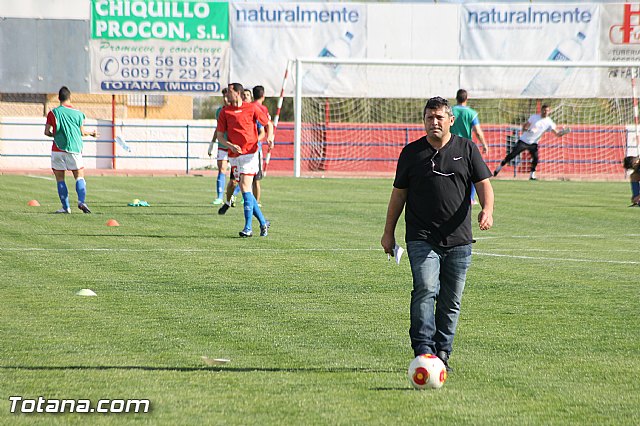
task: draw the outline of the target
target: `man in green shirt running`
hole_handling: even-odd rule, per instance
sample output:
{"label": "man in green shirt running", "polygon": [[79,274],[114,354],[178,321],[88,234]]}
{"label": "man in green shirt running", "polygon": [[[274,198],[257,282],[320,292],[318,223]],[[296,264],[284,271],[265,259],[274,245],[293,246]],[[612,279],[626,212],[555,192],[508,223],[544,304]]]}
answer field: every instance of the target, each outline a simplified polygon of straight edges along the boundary
{"label": "man in green shirt running", "polygon": [[51,157],[51,166],[56,179],[59,198],[63,207],[55,212],[65,214],[71,213],[69,202],[68,190],[65,181],[65,171],[70,169],[76,181],[76,191],[78,195],[78,208],[85,213],[92,213],[85,202],[86,194],[86,185],[83,171],[84,167],[82,158],[83,136],[97,136],[97,131],[89,132],[85,130],[83,125],[86,117],[82,112],[74,108],[71,103],[71,91],[64,85],[59,91],[60,106],[56,107],[48,113],[44,132],[46,136],[53,137],[53,141]]}

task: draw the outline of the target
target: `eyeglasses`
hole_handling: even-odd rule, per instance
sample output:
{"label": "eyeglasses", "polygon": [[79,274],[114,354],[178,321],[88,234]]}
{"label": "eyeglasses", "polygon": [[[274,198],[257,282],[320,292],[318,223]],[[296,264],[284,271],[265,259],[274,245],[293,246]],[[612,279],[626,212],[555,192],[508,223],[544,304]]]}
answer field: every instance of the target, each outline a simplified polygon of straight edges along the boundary
{"label": "eyeglasses", "polygon": [[435,169],[436,165],[434,160],[435,158],[439,153],[439,152],[437,149],[434,154],[431,156],[430,160],[432,167],[432,172],[438,175],[449,177],[454,175],[454,173],[445,173],[438,171]]}

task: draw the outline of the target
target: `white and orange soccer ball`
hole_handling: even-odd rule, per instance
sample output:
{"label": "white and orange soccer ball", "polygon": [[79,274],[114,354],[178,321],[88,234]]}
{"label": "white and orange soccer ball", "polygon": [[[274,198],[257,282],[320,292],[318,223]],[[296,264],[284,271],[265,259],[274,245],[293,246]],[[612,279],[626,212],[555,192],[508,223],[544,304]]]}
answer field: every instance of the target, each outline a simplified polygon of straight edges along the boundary
{"label": "white and orange soccer ball", "polygon": [[442,387],[447,378],[447,371],[443,362],[436,356],[432,354],[424,354],[416,357],[410,364],[408,370],[408,377],[409,381],[413,387],[420,390],[429,388],[434,389],[438,389]]}

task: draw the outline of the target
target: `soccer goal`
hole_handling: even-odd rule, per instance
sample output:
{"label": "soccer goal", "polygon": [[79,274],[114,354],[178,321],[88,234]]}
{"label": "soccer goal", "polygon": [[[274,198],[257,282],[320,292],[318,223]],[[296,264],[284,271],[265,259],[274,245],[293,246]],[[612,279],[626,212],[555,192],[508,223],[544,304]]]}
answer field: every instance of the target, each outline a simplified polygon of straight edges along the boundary
{"label": "soccer goal", "polygon": [[[545,104],[552,108],[551,117],[559,128],[568,127],[572,131],[559,139],[549,131],[539,142],[539,163],[536,174],[542,179],[624,179],[625,175],[620,162],[627,153],[635,154],[639,136],[637,109],[634,115],[634,82],[640,75],[640,63],[580,63],[549,61],[545,62],[510,63],[497,61],[417,62],[353,60],[341,60],[334,58],[312,58],[295,60],[294,176],[392,176],[400,150],[408,143],[424,135],[422,116],[425,100],[435,95],[445,97],[455,106],[455,92],[460,88],[467,89],[469,96],[468,106],[476,110],[489,148],[484,158],[491,169],[495,168],[517,141],[524,123]],[[500,177],[528,177],[530,159],[526,151],[504,168]]]}

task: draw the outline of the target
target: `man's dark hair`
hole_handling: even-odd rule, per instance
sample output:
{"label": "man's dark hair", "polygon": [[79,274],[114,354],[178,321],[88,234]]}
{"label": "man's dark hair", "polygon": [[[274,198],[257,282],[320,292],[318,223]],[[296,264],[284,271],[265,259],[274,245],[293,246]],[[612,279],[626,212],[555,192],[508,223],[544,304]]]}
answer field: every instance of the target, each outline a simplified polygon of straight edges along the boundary
{"label": "man's dark hair", "polygon": [[221,91],[222,95],[226,95],[228,92],[228,88],[225,87],[224,89],[223,87]]}
{"label": "man's dark hair", "polygon": [[71,93],[69,89],[65,86],[64,86],[59,89],[58,99],[61,101],[59,102],[64,102],[70,99],[71,95]]}
{"label": "man's dark hair", "polygon": [[640,164],[638,164],[639,157],[635,156],[625,156],[623,160],[623,167],[628,170],[632,170],[637,171],[638,168],[640,168]]}
{"label": "man's dark hair", "polygon": [[463,89],[459,89],[456,94],[456,102],[460,104],[468,100],[468,95],[467,91]]}
{"label": "man's dark hair", "polygon": [[253,87],[253,96],[254,100],[256,100],[261,99],[264,95],[264,91],[265,93],[264,87],[260,85]]}
{"label": "man's dark hair", "polygon": [[428,110],[435,110],[440,109],[444,107],[448,115],[453,116],[451,108],[449,105],[448,100],[441,97],[431,97],[427,102],[423,111],[423,118]]}
{"label": "man's dark hair", "polygon": [[242,93],[244,92],[244,88],[242,84],[238,83],[230,83],[229,86],[233,88],[234,91],[238,93]]}
{"label": "man's dark hair", "polygon": [[551,107],[547,104],[543,104],[541,107],[541,110],[546,108],[550,108]]}

